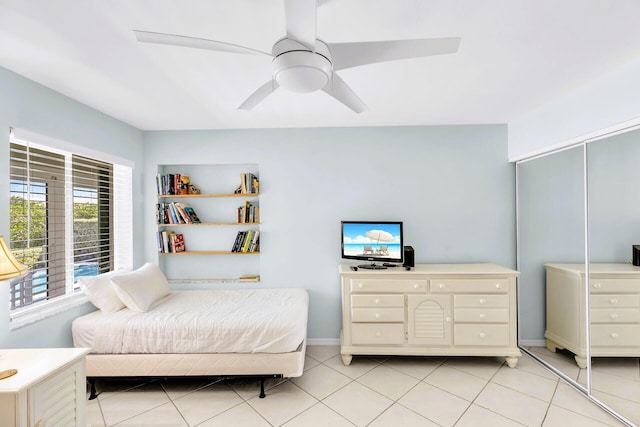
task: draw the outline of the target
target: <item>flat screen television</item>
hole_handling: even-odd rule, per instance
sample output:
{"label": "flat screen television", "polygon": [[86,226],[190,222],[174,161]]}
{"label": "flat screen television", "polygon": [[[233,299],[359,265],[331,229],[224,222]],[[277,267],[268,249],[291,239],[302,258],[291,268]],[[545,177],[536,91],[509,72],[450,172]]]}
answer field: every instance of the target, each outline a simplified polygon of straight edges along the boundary
{"label": "flat screen television", "polygon": [[341,255],[343,259],[349,259],[366,261],[369,263],[358,265],[359,268],[372,269],[382,269],[388,266],[403,263],[403,223],[399,221],[341,221]]}

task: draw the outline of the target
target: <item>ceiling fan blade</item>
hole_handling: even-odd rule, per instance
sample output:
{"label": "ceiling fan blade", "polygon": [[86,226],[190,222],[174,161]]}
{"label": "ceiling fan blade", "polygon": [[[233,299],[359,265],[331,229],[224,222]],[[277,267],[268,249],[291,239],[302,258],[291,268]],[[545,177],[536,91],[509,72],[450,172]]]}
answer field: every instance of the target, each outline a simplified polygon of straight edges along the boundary
{"label": "ceiling fan blade", "polygon": [[317,9],[316,0],[285,0],[285,14],[287,38],[295,40],[303,44],[309,49],[314,50],[316,41],[317,21],[316,17],[317,13]]}
{"label": "ceiling fan blade", "polygon": [[263,55],[272,56],[271,54],[250,48],[223,42],[199,38],[161,33],[133,30],[139,42],[159,44],[179,46],[193,48],[228,52],[244,54]]}
{"label": "ceiling fan blade", "polygon": [[331,80],[322,90],[330,95],[345,105],[356,113],[362,113],[368,109],[364,103],[342,79],[334,72]]}
{"label": "ceiling fan blade", "polygon": [[445,38],[416,39],[408,40],[384,41],[342,43],[328,44],[332,56],[334,67],[334,71],[358,66],[368,64],[420,57],[453,53],[457,52],[461,41],[460,37]]}
{"label": "ceiling fan blade", "polygon": [[261,86],[248,97],[238,108],[244,110],[251,110],[258,104],[277,89],[278,89],[279,85],[273,78]]}

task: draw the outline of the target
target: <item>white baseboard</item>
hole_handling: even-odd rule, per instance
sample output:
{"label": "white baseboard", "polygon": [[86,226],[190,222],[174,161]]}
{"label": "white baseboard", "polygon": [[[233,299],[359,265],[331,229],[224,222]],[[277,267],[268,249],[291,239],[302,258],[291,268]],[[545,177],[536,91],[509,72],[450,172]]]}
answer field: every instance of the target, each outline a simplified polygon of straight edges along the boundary
{"label": "white baseboard", "polygon": [[521,340],[519,341],[519,345],[523,347],[546,347],[546,340],[544,339],[530,339],[526,340]]}
{"label": "white baseboard", "polygon": [[338,338],[309,338],[307,341],[307,345],[310,346],[339,346],[340,344],[340,339]]}

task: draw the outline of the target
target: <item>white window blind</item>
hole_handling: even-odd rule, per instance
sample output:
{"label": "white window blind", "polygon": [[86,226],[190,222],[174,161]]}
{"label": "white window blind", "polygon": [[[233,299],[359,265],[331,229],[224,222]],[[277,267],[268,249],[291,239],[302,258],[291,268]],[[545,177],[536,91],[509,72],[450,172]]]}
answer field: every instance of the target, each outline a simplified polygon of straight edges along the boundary
{"label": "white window blind", "polygon": [[82,148],[25,132],[14,132],[10,136],[10,248],[17,258],[30,269],[28,275],[11,281],[11,299],[12,319],[24,313],[33,314],[34,308],[51,306],[52,301],[61,300],[80,293],[77,283],[79,276],[90,276],[118,269],[130,269],[132,264],[132,170],[130,166],[100,159],[99,154]]}

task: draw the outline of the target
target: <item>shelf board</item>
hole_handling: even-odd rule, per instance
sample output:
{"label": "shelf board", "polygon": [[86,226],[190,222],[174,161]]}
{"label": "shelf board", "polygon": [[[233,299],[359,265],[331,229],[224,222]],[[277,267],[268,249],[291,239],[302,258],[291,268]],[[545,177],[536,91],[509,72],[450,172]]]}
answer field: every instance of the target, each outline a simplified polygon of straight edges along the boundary
{"label": "shelf board", "polygon": [[163,253],[158,254],[162,256],[169,255],[255,255],[260,253],[259,251],[249,252],[243,252],[221,251],[185,251],[181,252],[173,253],[175,252]]}
{"label": "shelf board", "polygon": [[180,195],[162,194],[157,196],[159,199],[168,198],[226,198],[224,197],[238,198],[259,197],[260,193],[211,193],[207,194],[194,194]]}

